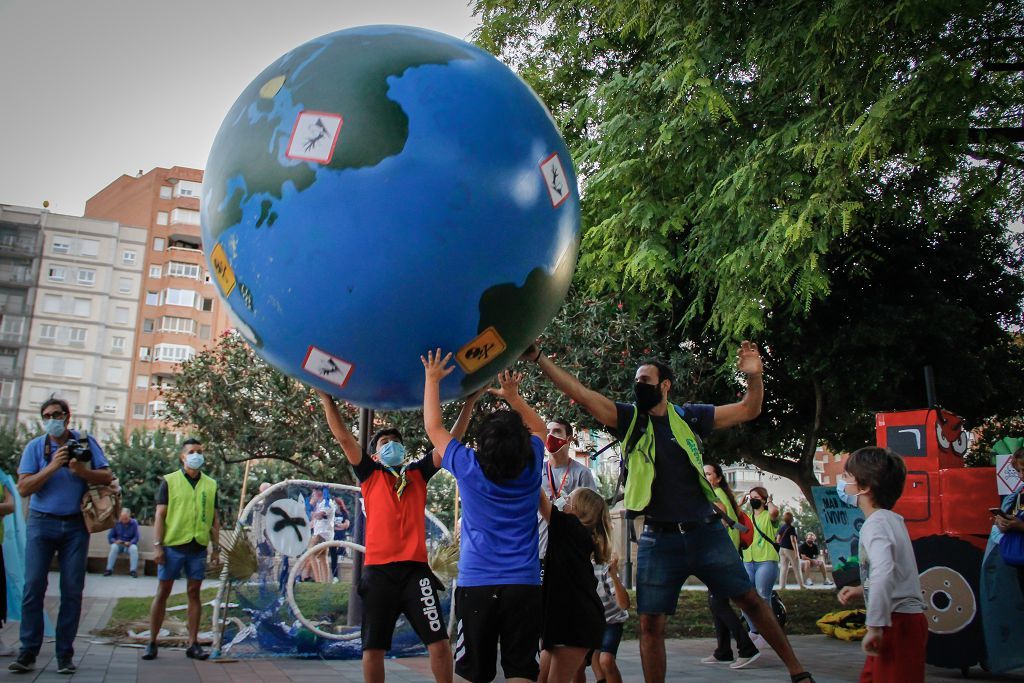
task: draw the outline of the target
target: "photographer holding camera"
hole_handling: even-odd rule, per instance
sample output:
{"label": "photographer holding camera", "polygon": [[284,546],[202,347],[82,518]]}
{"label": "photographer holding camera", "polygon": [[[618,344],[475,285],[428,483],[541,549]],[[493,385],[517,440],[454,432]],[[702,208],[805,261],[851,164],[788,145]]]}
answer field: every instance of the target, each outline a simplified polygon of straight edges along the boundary
{"label": "photographer holding camera", "polygon": [[60,605],[56,630],[56,650],[59,674],[74,674],[73,645],[80,618],[87,559],[89,538],[81,512],[81,500],[91,484],[109,484],[113,478],[103,451],[93,438],[68,429],[70,410],[67,402],[53,397],[42,404],[41,415],[46,433],[30,441],[25,447],[18,470],[18,491],[23,496],[31,496],[26,531],[25,582],[20,631],[21,651],[9,670],[23,673],[32,669],[41,646],[43,635],[43,607],[49,569],[54,553],[58,556],[60,583]]}

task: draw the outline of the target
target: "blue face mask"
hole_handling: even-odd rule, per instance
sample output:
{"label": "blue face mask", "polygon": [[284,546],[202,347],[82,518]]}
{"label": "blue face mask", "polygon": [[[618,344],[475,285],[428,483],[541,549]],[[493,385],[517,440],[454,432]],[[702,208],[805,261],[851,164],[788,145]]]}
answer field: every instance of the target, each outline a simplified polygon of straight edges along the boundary
{"label": "blue face mask", "polygon": [[186,467],[195,470],[201,469],[205,462],[204,454],[200,452],[193,452],[185,455],[185,463]]}
{"label": "blue face mask", "polygon": [[54,438],[58,438],[64,434],[65,430],[65,425],[63,420],[52,419],[44,420],[44,429],[48,435]]}
{"label": "blue face mask", "polygon": [[390,467],[397,467],[404,461],[406,453],[403,443],[395,441],[389,441],[380,448],[379,455],[381,463]]}
{"label": "blue face mask", "polygon": [[848,483],[844,480],[840,479],[837,483],[836,488],[838,496],[842,502],[852,507],[858,507],[857,499],[859,495],[863,493],[863,491],[852,493],[846,491]]}

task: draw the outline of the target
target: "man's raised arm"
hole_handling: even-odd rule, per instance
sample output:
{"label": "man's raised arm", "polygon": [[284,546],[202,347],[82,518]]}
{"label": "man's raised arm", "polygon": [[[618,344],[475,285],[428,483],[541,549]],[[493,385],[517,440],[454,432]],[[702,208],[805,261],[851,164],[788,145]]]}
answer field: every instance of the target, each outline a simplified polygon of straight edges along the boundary
{"label": "man's raised arm", "polygon": [[760,414],[763,402],[764,393],[763,376],[763,365],[757,345],[748,341],[743,341],[737,355],[737,369],[747,375],[747,391],[740,401],[732,404],[715,407],[713,429],[728,428],[755,419]]}
{"label": "man's raised arm", "polygon": [[555,385],[558,389],[585,409],[603,425],[613,428],[617,426],[617,410],[614,402],[601,394],[585,386],[574,376],[557,365],[541,351],[538,345],[534,342],[522,355],[520,359],[536,363],[540,369]]}
{"label": "man's raised arm", "polygon": [[363,454],[362,449],[343,419],[332,396],[318,389],[317,393],[322,403],[331,432],[341,447],[351,465],[356,466],[362,461]]}

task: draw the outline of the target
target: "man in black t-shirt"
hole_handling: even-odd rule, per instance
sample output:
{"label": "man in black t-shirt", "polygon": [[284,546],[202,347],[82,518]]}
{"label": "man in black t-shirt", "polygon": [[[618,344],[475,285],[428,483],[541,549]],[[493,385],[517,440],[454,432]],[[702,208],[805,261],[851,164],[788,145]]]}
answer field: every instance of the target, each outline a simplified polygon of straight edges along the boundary
{"label": "man in black t-shirt", "polygon": [[701,579],[713,593],[732,599],[750,618],[786,665],[795,683],[814,679],[803,669],[767,603],[756,592],[712,504],[716,497],[703,475],[699,441],[714,429],[728,428],[757,418],[763,401],[762,362],[756,345],[744,340],[738,352],[737,369],[747,376],[747,392],[739,402],[727,405],[687,404],[677,406],[667,400],[675,378],[667,365],[654,359],[641,364],[635,373],[635,404],[616,403],[586,386],[542,353],[536,343],[526,350],[521,359],[536,363],[561,391],[583,407],[623,442],[623,458],[627,473],[625,495],[626,509],[645,515],[644,532],[638,542],[637,609],[640,614],[640,651],[646,683],[663,683],[666,669],[664,632],[667,616],[674,614],[681,586],[691,574]]}
{"label": "man in black t-shirt", "polygon": [[812,532],[806,535],[804,542],[799,545],[799,552],[803,574],[805,578],[806,585],[814,585],[809,573],[812,568],[819,570],[825,585],[832,585],[832,581],[828,577],[824,560],[820,558],[820,549],[816,542],[816,535]]}

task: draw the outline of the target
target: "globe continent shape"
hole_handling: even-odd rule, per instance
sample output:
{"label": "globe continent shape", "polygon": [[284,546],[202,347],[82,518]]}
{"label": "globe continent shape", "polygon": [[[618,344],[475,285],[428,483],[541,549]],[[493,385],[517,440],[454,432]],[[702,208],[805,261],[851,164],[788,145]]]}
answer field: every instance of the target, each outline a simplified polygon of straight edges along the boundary
{"label": "globe continent shape", "polygon": [[420,354],[437,347],[455,353],[455,371],[441,383],[442,401],[466,396],[513,362],[543,330],[562,304],[575,268],[580,236],[579,198],[572,158],[545,105],[517,75],[487,52],[450,36],[413,27],[371,26],[338,31],[311,41],[280,57],[245,89],[225,118],[212,147],[204,177],[201,216],[204,250],[236,327],[266,361],[287,374],[357,405],[383,409],[407,409],[422,406],[423,376]]}

